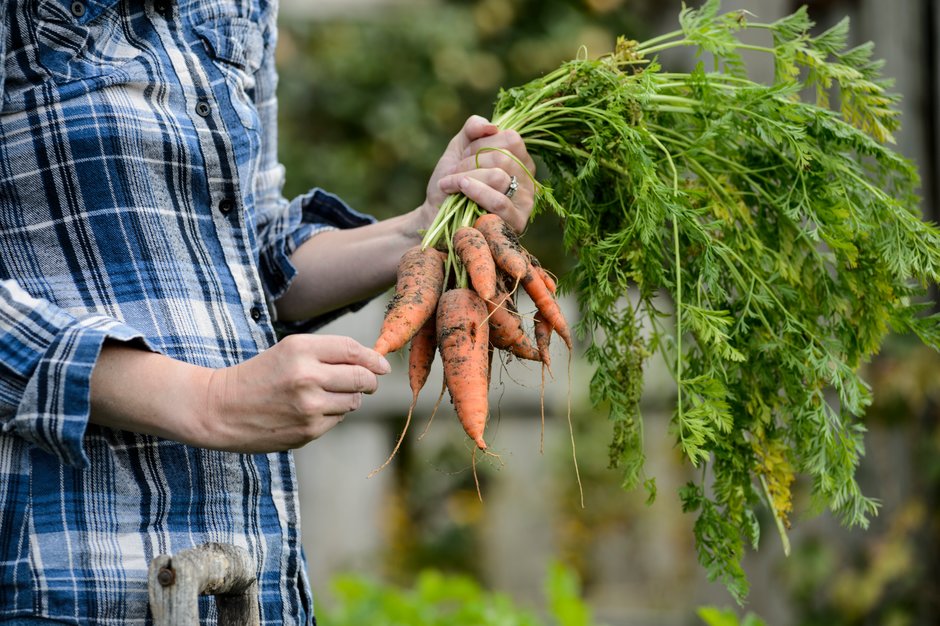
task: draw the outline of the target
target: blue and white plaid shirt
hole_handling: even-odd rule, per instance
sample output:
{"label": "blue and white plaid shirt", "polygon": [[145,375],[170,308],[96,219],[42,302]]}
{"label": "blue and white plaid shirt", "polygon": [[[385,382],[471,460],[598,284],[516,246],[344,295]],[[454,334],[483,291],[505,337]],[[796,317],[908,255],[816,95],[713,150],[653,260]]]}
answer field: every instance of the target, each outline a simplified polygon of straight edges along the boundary
{"label": "blue and white plaid shirt", "polygon": [[244,546],[258,565],[263,623],[295,623],[310,615],[310,595],[301,557],[296,480],[291,454],[249,455],[194,449],[174,442],[88,425],[90,374],[104,340],[134,341],[174,358],[208,367],[226,367],[252,357],[276,341],[269,304],[285,291],[295,271],[288,258],[299,244],[321,229],[354,227],[371,221],[319,189],[289,203],[281,195],[284,172],[277,160],[275,85],[276,0],[1,0],[0,9],[0,335],[0,620],[40,616],[71,624],[143,624],[147,619],[146,569],[153,556],[180,551],[211,540]]}

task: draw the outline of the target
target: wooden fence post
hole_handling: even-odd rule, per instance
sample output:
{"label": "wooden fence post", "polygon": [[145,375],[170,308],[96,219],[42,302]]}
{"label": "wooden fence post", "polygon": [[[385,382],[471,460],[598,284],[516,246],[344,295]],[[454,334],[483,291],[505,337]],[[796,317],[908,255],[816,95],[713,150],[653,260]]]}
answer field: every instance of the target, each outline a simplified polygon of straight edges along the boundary
{"label": "wooden fence post", "polygon": [[198,595],[214,595],[216,600],[219,626],[257,626],[260,622],[257,585],[254,565],[245,549],[230,544],[209,543],[172,555],[160,555],[150,563],[148,575],[149,600],[155,626],[199,626]]}

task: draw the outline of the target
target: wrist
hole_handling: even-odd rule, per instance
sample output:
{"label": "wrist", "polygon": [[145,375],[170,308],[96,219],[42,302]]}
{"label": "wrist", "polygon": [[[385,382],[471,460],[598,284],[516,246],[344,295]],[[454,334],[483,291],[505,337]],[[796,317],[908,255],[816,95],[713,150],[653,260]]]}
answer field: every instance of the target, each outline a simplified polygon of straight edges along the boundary
{"label": "wrist", "polygon": [[119,344],[105,344],[92,373],[90,422],[110,428],[156,436],[192,445],[200,445],[202,424],[205,418],[206,393],[208,376],[211,370],[175,360],[167,356]]}
{"label": "wrist", "polygon": [[171,401],[161,404],[167,432],[159,436],[196,447],[205,448],[213,447],[209,427],[211,423],[210,400],[210,385],[212,377],[218,370],[197,366],[168,359],[169,365],[164,389]]}
{"label": "wrist", "polygon": [[405,219],[405,230],[403,233],[413,245],[419,244],[422,240],[427,230],[432,224],[437,213],[438,209],[428,201],[426,199],[425,202],[403,216]]}

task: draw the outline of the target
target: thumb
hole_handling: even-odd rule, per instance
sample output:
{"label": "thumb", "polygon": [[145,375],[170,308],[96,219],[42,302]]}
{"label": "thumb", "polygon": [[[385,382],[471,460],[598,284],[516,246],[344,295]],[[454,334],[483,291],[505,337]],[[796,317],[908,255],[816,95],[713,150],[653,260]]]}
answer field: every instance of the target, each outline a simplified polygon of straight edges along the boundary
{"label": "thumb", "polygon": [[317,359],[324,363],[360,365],[379,375],[388,374],[391,370],[391,366],[385,357],[376,351],[361,344],[350,337],[334,336],[314,336],[319,338],[317,353]]}

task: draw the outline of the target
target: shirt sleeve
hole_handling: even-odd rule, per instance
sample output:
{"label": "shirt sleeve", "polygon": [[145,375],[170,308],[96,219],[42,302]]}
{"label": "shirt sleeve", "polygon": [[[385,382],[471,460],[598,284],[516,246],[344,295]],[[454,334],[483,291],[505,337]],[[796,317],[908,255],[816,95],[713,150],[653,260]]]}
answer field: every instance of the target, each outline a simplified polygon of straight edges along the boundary
{"label": "shirt sleeve", "polygon": [[[277,156],[277,104],[276,93],[277,77],[273,54],[276,44],[276,16],[272,13],[263,25],[264,57],[256,76],[254,97],[261,125],[262,141],[260,165],[253,189],[257,213],[257,243],[260,274],[269,298],[274,301],[286,292],[297,270],[289,260],[294,251],[310,238],[323,231],[359,227],[376,222],[374,217],[355,211],[338,197],[319,188],[315,188],[289,202],[283,195],[285,171]],[[365,300],[304,322],[278,324],[282,333],[307,332],[323,325],[349,311],[358,310],[369,301]]]}
{"label": "shirt sleeve", "polygon": [[4,95],[5,73],[6,43],[8,26],[7,23],[7,2],[0,2],[0,103],[2,103]]}
{"label": "shirt sleeve", "polygon": [[91,373],[104,342],[109,339],[126,342],[135,341],[150,349],[139,332],[112,318],[96,315],[76,317],[47,301],[31,297],[14,280],[0,281],[0,423],[4,432],[13,433],[55,456],[68,466],[87,467],[88,460],[83,448],[83,439],[89,419]]}

